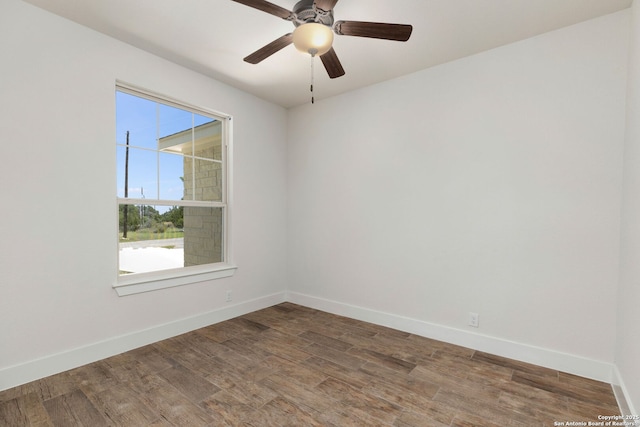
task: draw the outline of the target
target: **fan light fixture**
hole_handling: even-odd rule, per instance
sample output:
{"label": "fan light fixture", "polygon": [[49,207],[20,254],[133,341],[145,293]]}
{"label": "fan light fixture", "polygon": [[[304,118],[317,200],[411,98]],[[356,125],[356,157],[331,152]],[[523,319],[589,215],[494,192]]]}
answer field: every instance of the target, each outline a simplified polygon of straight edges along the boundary
{"label": "fan light fixture", "polygon": [[318,23],[304,23],[296,28],[293,33],[293,44],[301,52],[310,54],[311,56],[322,55],[329,51],[331,49],[333,40],[333,31],[329,26]]}
{"label": "fan light fixture", "polygon": [[245,63],[257,64],[284,48],[293,43],[297,50],[310,55],[311,69],[311,90],[313,103],[314,64],[316,56],[320,56],[328,75],[331,79],[343,76],[345,72],[337,55],[332,46],[334,34],[398,41],[407,41],[412,33],[412,25],[401,24],[355,21],[334,21],[334,14],[333,9],[339,0],[299,0],[291,10],[281,7],[266,0],[231,0],[267,13],[291,22],[296,27],[293,33],[288,33],[271,42],[244,58]]}

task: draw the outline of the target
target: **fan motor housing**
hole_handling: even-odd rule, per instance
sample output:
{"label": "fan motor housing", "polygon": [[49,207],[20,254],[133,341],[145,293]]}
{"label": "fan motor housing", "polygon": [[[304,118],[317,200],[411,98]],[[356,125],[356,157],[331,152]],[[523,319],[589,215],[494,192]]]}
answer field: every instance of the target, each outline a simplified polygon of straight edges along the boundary
{"label": "fan motor housing", "polygon": [[326,12],[320,9],[314,8],[314,0],[300,0],[294,7],[292,11],[295,15],[293,22],[296,27],[306,23],[316,22],[331,27],[334,22],[333,11]]}

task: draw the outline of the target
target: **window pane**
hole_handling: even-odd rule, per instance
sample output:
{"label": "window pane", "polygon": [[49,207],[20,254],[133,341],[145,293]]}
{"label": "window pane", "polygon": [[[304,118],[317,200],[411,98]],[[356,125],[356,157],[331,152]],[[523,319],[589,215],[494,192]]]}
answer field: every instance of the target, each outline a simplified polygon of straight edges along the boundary
{"label": "window pane", "polygon": [[132,205],[119,204],[119,264],[120,274],[139,273],[176,268],[184,267],[184,233],[181,227],[182,213],[182,208],[162,206]]}
{"label": "window pane", "polygon": [[[128,198],[148,198],[157,199],[157,154],[155,152],[133,148],[129,148],[128,166],[126,162],[126,147],[117,146],[117,193],[118,197],[125,197],[125,185],[128,187]],[[125,169],[128,169],[128,176],[127,183],[125,183]]]}
{"label": "window pane", "polygon": [[194,147],[195,149],[194,158],[185,158],[185,200],[210,201],[222,201],[222,163],[213,159],[222,157],[221,128],[221,122],[217,121],[210,121],[194,129]]}
{"label": "window pane", "polygon": [[159,135],[161,139],[173,135],[188,131],[189,135],[189,139],[191,139],[190,131],[193,126],[193,113],[171,106],[159,104]]}
{"label": "window pane", "polygon": [[[222,125],[220,121],[211,121],[196,129],[196,156],[221,161],[222,159]],[[197,130],[202,129],[201,132]]]}
{"label": "window pane", "polygon": [[194,114],[194,126],[197,127],[204,124],[214,121],[215,120],[210,117],[205,116],[198,114]]}
{"label": "window pane", "polygon": [[129,133],[129,142],[130,146],[144,147],[144,148],[157,149],[157,103],[121,92],[116,92],[116,140],[118,144],[126,145],[126,138],[127,130]]}
{"label": "window pane", "polygon": [[[223,256],[223,208],[134,205],[119,204],[119,263],[120,274],[140,273],[220,262],[224,261]],[[125,216],[127,225],[125,231]]]}
{"label": "window pane", "polygon": [[186,173],[191,173],[191,170],[185,171],[185,159],[183,156],[166,152],[159,153],[160,167],[160,199],[169,200],[182,200],[185,194],[184,177]]}
{"label": "window pane", "polygon": [[201,157],[208,159],[222,160],[222,154],[221,137],[222,125],[220,121],[214,120],[208,117],[198,115],[194,115],[194,121],[195,125],[194,132],[194,139],[195,151],[194,156]]}
{"label": "window pane", "polygon": [[184,207],[184,248],[185,266],[189,266],[220,262],[224,261],[223,256],[223,208],[191,207]]}
{"label": "window pane", "polygon": [[194,159],[195,167],[195,174],[194,199],[201,201],[222,201],[222,164],[214,161],[199,159]]}

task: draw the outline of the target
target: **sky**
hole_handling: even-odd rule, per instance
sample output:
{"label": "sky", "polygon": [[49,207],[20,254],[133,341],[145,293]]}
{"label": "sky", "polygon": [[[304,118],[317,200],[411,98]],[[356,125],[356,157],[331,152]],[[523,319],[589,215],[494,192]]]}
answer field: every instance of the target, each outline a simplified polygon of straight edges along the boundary
{"label": "sky", "polygon": [[[157,139],[215,120],[214,119],[118,91],[116,91],[116,133],[117,155],[117,197],[124,197],[125,180],[126,134],[129,130],[129,156],[128,197],[149,199],[148,205],[154,205],[153,199],[179,200],[184,196],[183,183],[180,178],[184,175],[182,156],[166,152],[149,151],[144,149],[157,150]],[[167,209],[157,208],[161,212]]]}

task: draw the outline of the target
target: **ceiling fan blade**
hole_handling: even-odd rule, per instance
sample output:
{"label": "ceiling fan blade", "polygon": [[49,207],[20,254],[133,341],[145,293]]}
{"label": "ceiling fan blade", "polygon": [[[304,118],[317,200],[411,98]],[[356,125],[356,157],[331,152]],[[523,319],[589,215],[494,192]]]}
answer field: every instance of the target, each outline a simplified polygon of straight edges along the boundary
{"label": "ceiling fan blade", "polygon": [[289,45],[293,42],[293,37],[291,33],[288,33],[261,48],[244,58],[244,61],[253,64],[257,64],[280,50]]}
{"label": "ceiling fan blade", "polygon": [[345,75],[345,72],[338,57],[333,48],[332,48],[327,52],[319,57],[320,58],[330,78],[333,79]]}
{"label": "ceiling fan blade", "polygon": [[364,37],[401,41],[407,41],[412,34],[412,25],[368,22],[354,21],[337,21],[334,26],[334,30],[337,34],[342,35]]}
{"label": "ceiling fan blade", "polygon": [[233,1],[265,12],[276,16],[284,19],[288,19],[292,14],[292,12],[284,8],[271,3],[265,0],[231,0]]}
{"label": "ceiling fan blade", "polygon": [[321,9],[323,11],[328,12],[332,10],[335,6],[338,1],[339,0],[314,0],[314,5],[317,9]]}

